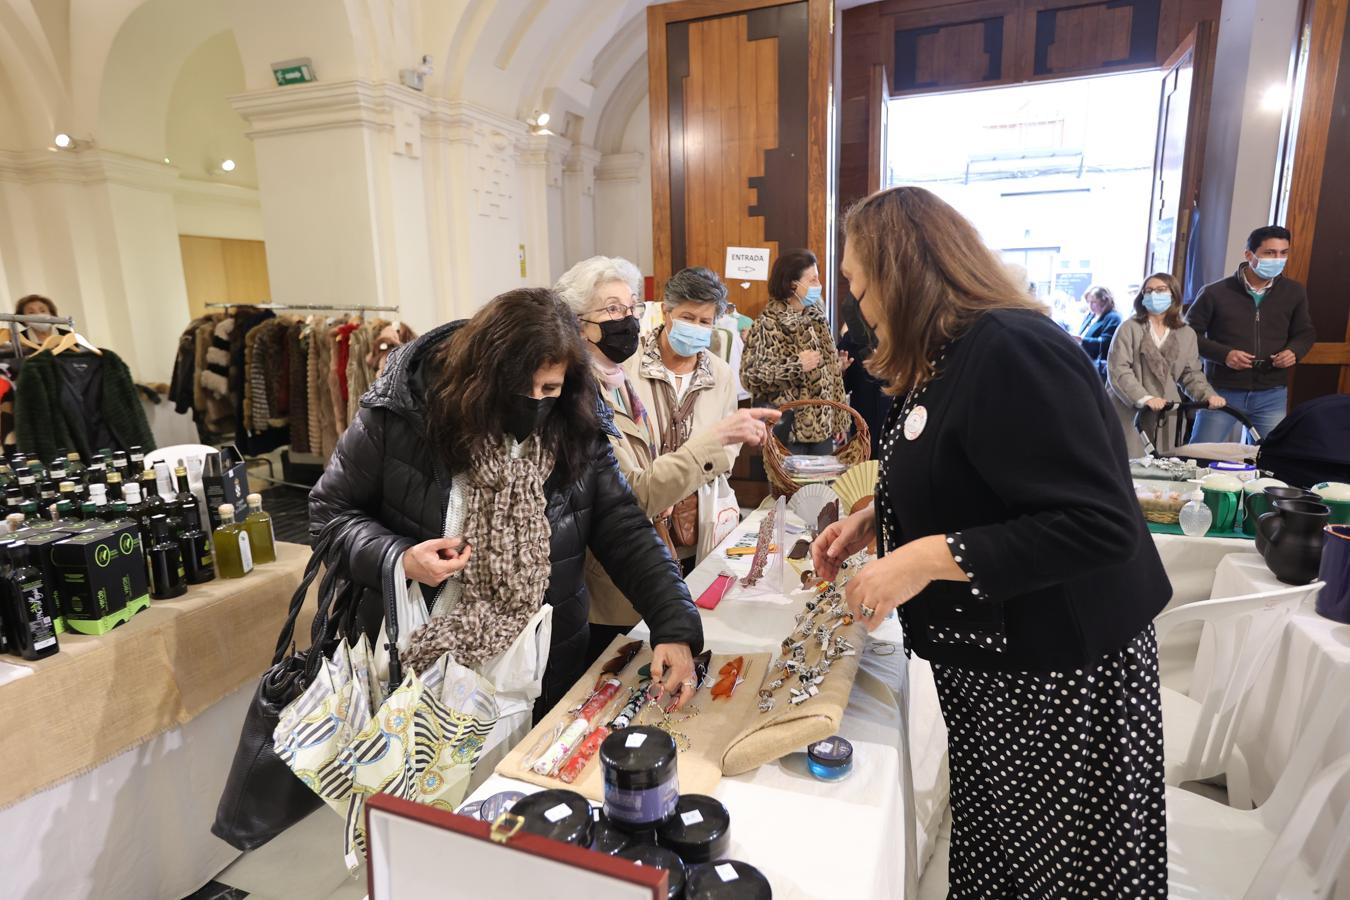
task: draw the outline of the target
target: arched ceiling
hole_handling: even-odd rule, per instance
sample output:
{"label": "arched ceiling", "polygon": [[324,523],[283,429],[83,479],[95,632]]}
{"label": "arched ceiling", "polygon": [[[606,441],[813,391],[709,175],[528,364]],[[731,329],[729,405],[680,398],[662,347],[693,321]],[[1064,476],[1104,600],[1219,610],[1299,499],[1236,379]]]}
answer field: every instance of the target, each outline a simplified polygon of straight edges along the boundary
{"label": "arched ceiling", "polygon": [[34,147],[47,144],[54,129],[94,138],[99,146],[153,160],[165,156],[171,100],[185,65],[206,41],[229,31],[239,51],[244,91],[273,89],[270,62],[299,57],[310,57],[321,83],[354,80],[397,82],[399,70],[418,65],[423,54],[431,55],[436,69],[426,88],[431,95],[474,103],[511,118],[523,119],[536,109],[546,110],[560,126],[571,114],[581,120],[581,139],[588,144],[612,143],[646,92],[644,0],[285,0],[8,0],[0,5],[0,77],[12,84],[9,116],[18,116],[22,142]]}

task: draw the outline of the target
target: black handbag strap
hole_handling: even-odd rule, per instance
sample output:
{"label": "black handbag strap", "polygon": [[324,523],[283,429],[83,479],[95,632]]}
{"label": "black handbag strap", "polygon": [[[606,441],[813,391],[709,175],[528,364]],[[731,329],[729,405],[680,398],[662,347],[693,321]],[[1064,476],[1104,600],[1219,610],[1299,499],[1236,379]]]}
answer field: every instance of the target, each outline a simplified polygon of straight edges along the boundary
{"label": "black handbag strap", "polygon": [[[351,516],[338,516],[325,525],[316,539],[308,562],[300,583],[293,594],[286,619],[279,634],[272,661],[274,667],[286,657],[293,642],[295,625],[311,585],[329,555],[334,538],[338,531],[349,522]],[[332,595],[330,576],[334,574],[336,568],[330,565],[320,589],[319,610],[316,614],[316,622],[327,622],[327,604],[331,603]],[[328,591],[323,586],[330,586]]]}

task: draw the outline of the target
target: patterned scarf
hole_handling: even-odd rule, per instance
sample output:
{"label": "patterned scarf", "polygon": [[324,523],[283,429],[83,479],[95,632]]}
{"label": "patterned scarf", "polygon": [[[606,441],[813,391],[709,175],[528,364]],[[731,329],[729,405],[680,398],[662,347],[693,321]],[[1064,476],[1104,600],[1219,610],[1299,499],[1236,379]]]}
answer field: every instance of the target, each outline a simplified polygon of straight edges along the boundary
{"label": "patterned scarf", "polygon": [[421,673],[448,650],[459,664],[474,668],[505,652],[542,604],[550,577],[550,525],[547,518],[544,482],[553,467],[554,457],[535,437],[526,442],[518,459],[501,443],[487,445],[470,468],[464,534],[474,552],[462,574],[463,594],[449,614],[436,617],[413,633],[404,664]]}

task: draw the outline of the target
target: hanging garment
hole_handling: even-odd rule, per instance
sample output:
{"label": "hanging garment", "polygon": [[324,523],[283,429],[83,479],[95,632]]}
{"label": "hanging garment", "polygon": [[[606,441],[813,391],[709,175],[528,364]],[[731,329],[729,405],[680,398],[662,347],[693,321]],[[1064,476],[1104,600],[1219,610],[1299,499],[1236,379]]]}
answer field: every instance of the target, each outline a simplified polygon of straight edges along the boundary
{"label": "hanging garment", "polygon": [[289,420],[291,435],[291,448],[294,453],[311,453],[311,435],[309,426],[308,365],[308,353],[307,344],[303,336],[305,325],[302,321],[296,321],[288,327],[286,336],[287,346],[287,372],[289,383]]}
{"label": "hanging garment", "polygon": [[337,326],[333,331],[334,341],[334,354],[331,372],[331,397],[334,408],[334,417],[339,437],[345,430],[349,421],[347,417],[347,405],[349,390],[347,379],[347,365],[350,354],[350,336],[360,325],[354,322],[347,322]]}
{"label": "hanging garment", "polygon": [[317,351],[317,363],[313,384],[315,388],[319,438],[318,449],[326,461],[333,454],[340,432],[337,427],[333,397],[334,336],[331,327],[319,321],[315,327],[312,335]]}
{"label": "hanging garment", "polygon": [[23,451],[44,461],[53,459],[61,447],[76,449],[87,462],[101,446],[128,451],[136,445],[148,452],[156,446],[128,367],[114,352],[104,349],[101,356],[71,351],[55,356],[49,352],[36,353],[26,360],[15,388],[16,397],[15,410],[19,446]]}
{"label": "hanging garment", "polygon": [[367,361],[377,379],[383,373],[390,355],[398,347],[412,342],[417,337],[416,333],[404,323],[395,323],[382,329],[376,338],[374,346]]}
{"label": "hanging garment", "polygon": [[14,406],[15,394],[13,382],[7,377],[0,377],[0,446],[3,446],[6,455],[10,455],[12,450],[17,444]]}
{"label": "hanging garment", "polygon": [[[195,375],[193,389],[193,404],[196,414],[199,436],[202,443],[210,445],[226,442],[233,438],[233,419],[231,406],[226,395],[218,395],[207,389],[203,377],[208,371],[208,355],[213,346],[215,330],[222,317],[214,316],[195,330]],[[227,390],[228,383],[223,376],[227,374],[228,360],[228,342],[226,340],[222,363],[225,367],[220,384]]]}
{"label": "hanging garment", "polygon": [[350,334],[347,367],[347,400],[345,421],[349,425],[355,419],[360,406],[360,400],[376,377],[369,360],[376,337],[389,323],[383,320],[374,320],[364,323]]}
{"label": "hanging garment", "polygon": [[205,356],[206,365],[205,370],[201,372],[200,381],[203,387],[219,398],[229,398],[229,371],[231,342],[236,323],[234,318],[223,318],[215,324],[211,334],[211,341]]}

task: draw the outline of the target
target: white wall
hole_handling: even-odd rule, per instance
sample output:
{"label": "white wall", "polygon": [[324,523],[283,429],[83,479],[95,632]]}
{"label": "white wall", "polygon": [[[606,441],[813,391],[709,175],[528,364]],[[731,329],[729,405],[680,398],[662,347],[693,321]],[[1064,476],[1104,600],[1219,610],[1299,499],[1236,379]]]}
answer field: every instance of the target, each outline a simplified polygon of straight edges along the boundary
{"label": "white wall", "polygon": [[1275,170],[1284,109],[1267,107],[1263,100],[1268,89],[1287,85],[1301,4],[1282,0],[1224,0],[1217,38],[1215,72],[1201,192],[1201,219],[1198,230],[1200,282],[1209,282],[1229,274],[1241,259],[1246,237],[1254,228],[1271,223],[1271,206],[1275,188]]}

